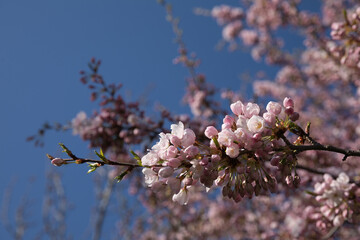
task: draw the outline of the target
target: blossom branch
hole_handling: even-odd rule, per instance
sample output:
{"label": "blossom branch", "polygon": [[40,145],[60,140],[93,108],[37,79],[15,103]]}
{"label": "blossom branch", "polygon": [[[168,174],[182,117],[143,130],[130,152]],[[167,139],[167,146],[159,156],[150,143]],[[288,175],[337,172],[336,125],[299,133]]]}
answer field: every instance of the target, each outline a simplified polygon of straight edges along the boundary
{"label": "blossom branch", "polygon": [[347,157],[353,156],[360,157],[360,151],[350,150],[348,150],[333,146],[329,145],[323,145],[319,143],[312,145],[295,145],[291,144],[287,146],[291,147],[289,148],[296,151],[296,153],[313,150],[321,151],[325,151],[339,153],[344,155],[343,161],[345,161]]}

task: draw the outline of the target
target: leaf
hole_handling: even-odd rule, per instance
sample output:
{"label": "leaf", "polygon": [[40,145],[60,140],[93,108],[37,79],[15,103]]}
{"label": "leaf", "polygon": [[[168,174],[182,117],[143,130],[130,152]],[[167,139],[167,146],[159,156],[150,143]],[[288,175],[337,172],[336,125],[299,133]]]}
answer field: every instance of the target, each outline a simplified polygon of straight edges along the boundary
{"label": "leaf", "polygon": [[115,181],[116,179],[118,183],[126,176],[129,171],[127,170],[123,172],[119,175],[115,177]]}
{"label": "leaf", "polygon": [[93,164],[89,163],[88,163],[90,168],[87,173],[90,173],[95,171],[100,165],[96,163]]}
{"label": "leaf", "polygon": [[213,137],[212,139],[214,142],[216,146],[220,151],[221,149],[220,145],[216,137]]}
{"label": "leaf", "polygon": [[99,154],[96,150],[94,151],[97,156],[105,163],[107,163],[105,164],[109,163],[108,158],[107,160],[103,153],[101,148],[100,147],[100,152]]}
{"label": "leaf", "polygon": [[313,196],[317,196],[319,195],[311,191],[307,190],[305,190],[305,194],[306,193]]}
{"label": "leaf", "polygon": [[142,166],[141,158],[133,151],[131,149],[130,151],[133,156],[135,160],[137,160],[138,165],[141,166]]}

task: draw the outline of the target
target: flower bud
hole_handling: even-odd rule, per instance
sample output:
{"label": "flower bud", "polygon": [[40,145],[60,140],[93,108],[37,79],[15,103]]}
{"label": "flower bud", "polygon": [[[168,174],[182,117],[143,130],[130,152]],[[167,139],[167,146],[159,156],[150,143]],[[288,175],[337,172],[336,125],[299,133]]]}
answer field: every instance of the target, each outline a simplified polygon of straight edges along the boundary
{"label": "flower bud", "polygon": [[184,150],[184,153],[188,156],[185,156],[189,159],[191,159],[195,157],[199,152],[199,148],[195,146],[192,145],[188,147]]}
{"label": "flower bud", "polygon": [[205,131],[205,133],[204,133],[207,138],[211,139],[216,136],[217,136],[218,132],[216,128],[212,126],[208,126]]}
{"label": "flower bud", "polygon": [[66,163],[63,159],[59,158],[54,158],[51,162],[52,164],[59,167],[60,166]]}
{"label": "flower bud", "polygon": [[229,124],[230,126],[235,122],[234,118],[230,117],[232,116],[226,115],[223,120],[224,125],[225,124]]}
{"label": "flower bud", "polygon": [[295,122],[296,121],[298,120],[300,116],[298,112],[294,112],[290,115],[290,119]]}
{"label": "flower bud", "polygon": [[288,116],[291,116],[294,112],[294,108],[292,107],[286,107],[285,112]]}
{"label": "flower bud", "polygon": [[176,158],[171,158],[167,163],[168,166],[174,168],[178,168],[181,164],[182,161],[180,159]]}
{"label": "flower bud", "polygon": [[294,108],[294,102],[291,98],[287,97],[283,100],[283,105],[285,108],[290,107]]}
{"label": "flower bud", "polygon": [[219,155],[215,154],[211,156],[211,161],[214,162],[218,162],[222,159],[221,158]]}
{"label": "flower bud", "polygon": [[173,168],[172,168],[168,166],[166,167],[164,167],[159,170],[158,175],[161,177],[166,178],[170,177],[173,173],[174,172]]}
{"label": "flower bud", "polygon": [[183,182],[185,186],[189,186],[193,184],[193,179],[190,177],[186,177],[183,181]]}
{"label": "flower bud", "polygon": [[296,189],[299,185],[301,181],[301,180],[300,176],[296,174],[293,179],[293,184]]}
{"label": "flower bud", "polygon": [[232,111],[235,115],[241,115],[243,111],[242,112],[243,107],[243,103],[241,101],[237,101],[237,102],[231,104],[230,107]]}
{"label": "flower bud", "polygon": [[281,156],[277,154],[275,156],[274,154],[270,161],[270,164],[273,166],[278,166],[281,159]]}
{"label": "flower bud", "polygon": [[287,175],[289,176],[286,176],[285,180],[286,184],[290,186],[293,182],[293,177],[291,175]]}

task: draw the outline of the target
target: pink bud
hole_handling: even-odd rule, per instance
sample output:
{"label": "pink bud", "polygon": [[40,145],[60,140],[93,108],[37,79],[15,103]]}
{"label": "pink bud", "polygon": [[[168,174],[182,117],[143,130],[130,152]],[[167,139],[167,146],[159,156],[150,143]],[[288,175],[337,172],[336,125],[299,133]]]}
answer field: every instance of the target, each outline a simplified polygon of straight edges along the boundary
{"label": "pink bud", "polygon": [[209,138],[210,139],[211,139],[217,135],[218,133],[218,132],[216,128],[212,126],[208,126],[205,131],[205,136]]}
{"label": "pink bud", "polygon": [[278,155],[274,155],[270,161],[270,164],[273,166],[278,166],[279,163],[281,159],[281,156]]}
{"label": "pink bud", "polygon": [[262,135],[259,133],[257,133],[253,135],[252,138],[253,139],[256,141],[260,141],[262,139]]}
{"label": "pink bud", "polygon": [[186,153],[186,154],[188,158],[192,158],[196,156],[199,152],[199,151],[198,147],[194,146],[190,146],[188,147],[183,151]]}
{"label": "pink bud", "polygon": [[222,158],[218,155],[212,155],[211,157],[211,161],[214,162],[219,162],[221,159]]}
{"label": "pink bud", "polygon": [[176,157],[177,153],[178,153],[178,149],[174,146],[169,146],[166,150],[166,159],[170,159]]}
{"label": "pink bud", "polygon": [[59,158],[54,158],[51,162],[52,164],[59,167],[60,166],[64,164],[65,162],[63,159]]}
{"label": "pink bud", "polygon": [[189,186],[193,184],[193,179],[190,177],[186,177],[183,181],[184,185]]}
{"label": "pink bud", "polygon": [[234,118],[230,117],[232,116],[226,115],[223,120],[223,123],[226,124],[232,125],[234,122]]}
{"label": "pink bud", "polygon": [[285,112],[287,115],[291,116],[294,112],[294,108],[292,107],[286,107]]}
{"label": "pink bud", "polygon": [[298,120],[300,116],[298,112],[294,112],[290,115],[290,119],[295,122],[296,121]]}
{"label": "pink bud", "polygon": [[243,107],[244,107],[242,102],[241,101],[237,101],[237,102],[231,104],[230,107],[232,111],[235,115],[241,115],[243,111],[242,112]]}
{"label": "pink bud", "polygon": [[166,167],[164,167],[159,170],[158,175],[161,177],[166,178],[170,177],[173,173],[174,172],[173,168],[172,168],[168,166]]}
{"label": "pink bud", "polygon": [[181,160],[177,158],[171,158],[167,163],[167,165],[173,168],[178,168],[181,164]]}
{"label": "pink bud", "polygon": [[294,103],[292,99],[288,97],[286,97],[283,101],[283,105],[285,108],[290,107],[294,108]]}

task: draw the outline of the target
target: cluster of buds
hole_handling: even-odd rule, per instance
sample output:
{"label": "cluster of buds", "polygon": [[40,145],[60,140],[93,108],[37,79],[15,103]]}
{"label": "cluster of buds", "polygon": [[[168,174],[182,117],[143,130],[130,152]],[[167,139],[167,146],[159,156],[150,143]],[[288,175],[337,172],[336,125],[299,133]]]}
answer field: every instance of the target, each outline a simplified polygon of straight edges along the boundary
{"label": "cluster of buds", "polygon": [[[291,171],[295,166],[295,159],[292,155],[278,149],[287,149],[284,134],[287,130],[286,126],[299,118],[299,114],[294,111],[294,104],[292,99],[286,97],[282,105],[276,102],[269,102],[266,107],[266,112],[260,115],[260,107],[256,104],[251,102],[244,104],[240,101],[233,103],[230,107],[235,116],[225,115],[220,132],[213,126],[208,126],[205,131],[205,136],[209,138],[209,145],[199,144],[196,140],[195,133],[181,122],[171,125],[171,133],[160,133],[160,140],[141,159],[146,184],[151,187],[154,191],[158,191],[168,184],[173,193],[173,200],[186,205],[188,198],[188,189],[198,182],[209,189],[214,185],[221,186],[223,195],[232,199],[237,202],[246,196],[251,199],[253,194],[257,195],[268,190],[275,192],[277,188],[276,179],[267,172],[268,165],[276,166],[281,170],[287,169],[287,180],[291,175]],[[294,182],[298,181],[295,174]]]}

